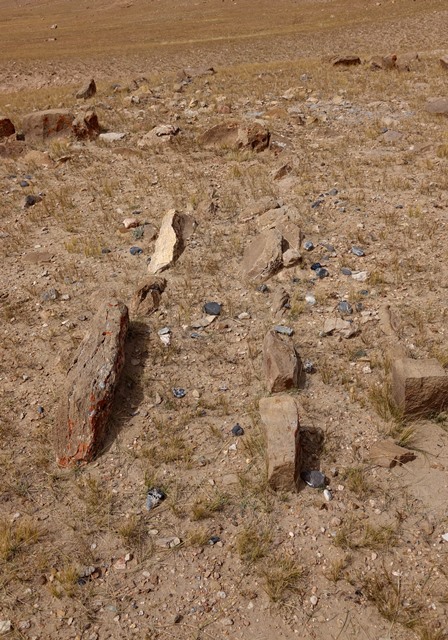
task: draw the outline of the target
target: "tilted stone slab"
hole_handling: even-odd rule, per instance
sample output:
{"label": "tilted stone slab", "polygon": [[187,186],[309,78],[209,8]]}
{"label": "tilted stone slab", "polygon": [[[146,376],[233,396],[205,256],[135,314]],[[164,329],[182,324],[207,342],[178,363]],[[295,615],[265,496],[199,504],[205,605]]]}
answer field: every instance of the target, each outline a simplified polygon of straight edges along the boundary
{"label": "tilted stone slab", "polygon": [[272,397],[262,398],[259,403],[261,419],[265,428],[268,481],[271,487],[277,490],[293,490],[297,488],[300,477],[301,451],[299,429],[299,406],[291,395],[278,395]]}
{"label": "tilted stone slab", "polygon": [[68,372],[66,384],[62,397],[57,418],[55,438],[58,464],[63,467],[90,462],[98,452],[104,441],[116,389],[125,358],[125,340],[129,322],[128,309],[124,304],[113,299],[102,305],[93,319],[91,328],[83,340],[73,363]]}

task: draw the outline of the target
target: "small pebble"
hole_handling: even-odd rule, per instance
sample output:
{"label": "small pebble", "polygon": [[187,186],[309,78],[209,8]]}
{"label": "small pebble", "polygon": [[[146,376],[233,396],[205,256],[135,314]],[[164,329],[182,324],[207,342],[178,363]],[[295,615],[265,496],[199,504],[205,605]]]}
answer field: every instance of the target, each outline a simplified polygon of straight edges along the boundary
{"label": "small pebble", "polygon": [[23,181],[19,181],[21,182],[19,183],[22,188],[28,187],[29,185],[29,183],[25,180],[21,180]]}
{"label": "small pebble", "polygon": [[166,495],[163,490],[157,487],[149,488],[146,499],[146,507],[148,511],[159,505],[166,497]]}
{"label": "small pebble", "polygon": [[105,247],[101,249],[101,253],[103,254],[107,254],[111,253],[111,250],[108,248]]}
{"label": "small pebble", "polygon": [[325,474],[318,470],[312,470],[310,471],[302,471],[300,475],[303,481],[309,486],[313,488],[320,488],[325,486],[326,479]]}
{"label": "small pebble", "polygon": [[304,249],[308,251],[312,251],[315,247],[314,243],[311,241],[305,241],[303,247],[304,245]]}
{"label": "small pebble", "polygon": [[346,315],[350,315],[353,313],[353,309],[349,302],[344,300],[338,303],[338,309],[342,314]]}
{"label": "small pebble", "polygon": [[269,292],[269,289],[267,285],[265,284],[260,284],[256,289],[258,292],[265,293]]}
{"label": "small pebble", "polygon": [[344,275],[348,276],[352,275],[352,273],[351,269],[344,267],[342,267],[341,272]]}
{"label": "small pebble", "polygon": [[217,544],[221,540],[219,536],[214,535],[213,537],[212,535],[208,541],[209,546],[210,545],[214,545]]}
{"label": "small pebble", "polygon": [[329,273],[327,269],[325,268],[320,268],[315,271],[315,272],[318,277],[318,278],[322,279],[329,276]]}
{"label": "small pebble", "polygon": [[196,339],[201,338],[201,335],[197,332],[192,332],[190,335],[191,338]]}
{"label": "small pebble", "polygon": [[41,196],[37,196],[31,195],[30,194],[26,196],[24,206],[26,208],[33,206],[42,200]]}
{"label": "small pebble", "polygon": [[317,262],[316,262],[312,264],[310,268],[311,270],[316,271],[322,267],[321,263]]}
{"label": "small pebble", "polygon": [[140,247],[136,246],[132,246],[129,251],[131,255],[138,255],[143,253],[143,251]]}
{"label": "small pebble", "polygon": [[41,415],[45,414],[44,413],[44,408],[42,406],[38,405],[37,410],[37,412]]}
{"label": "small pebble", "polygon": [[310,294],[307,294],[305,297],[305,302],[306,300],[307,304],[314,305],[316,302],[316,300],[314,296]]}
{"label": "small pebble", "polygon": [[333,499],[333,496],[331,490],[328,489],[324,489],[323,494],[326,501],[329,502]]}
{"label": "small pebble", "polygon": [[221,310],[221,306],[219,303],[215,302],[208,302],[203,306],[204,312],[208,315],[212,315],[216,316],[220,314]]}
{"label": "small pebble", "polygon": [[304,371],[309,374],[314,372],[315,369],[314,366],[313,362],[309,360],[305,360],[303,364]]}
{"label": "small pebble", "polygon": [[232,427],[232,434],[235,436],[240,436],[244,435],[244,429],[240,426],[239,422]]}
{"label": "small pebble", "polygon": [[274,330],[278,333],[290,336],[292,336],[294,332],[292,328],[286,326],[280,325],[276,325],[274,328]]}
{"label": "small pebble", "polygon": [[363,249],[359,247],[355,246],[352,246],[351,251],[352,253],[358,257],[362,257],[365,256],[365,253]]}
{"label": "small pebble", "polygon": [[164,327],[158,330],[158,335],[160,336],[164,335],[169,334],[171,333],[171,329],[168,327]]}
{"label": "small pebble", "polygon": [[174,388],[172,389],[173,395],[177,398],[181,398],[185,397],[186,393],[185,389],[181,388]]}
{"label": "small pebble", "polygon": [[441,536],[444,541],[448,542],[448,533],[443,533],[445,534],[441,534],[443,535]]}
{"label": "small pebble", "polygon": [[317,605],[318,601],[318,597],[316,595],[312,595],[310,598],[310,602],[313,607]]}

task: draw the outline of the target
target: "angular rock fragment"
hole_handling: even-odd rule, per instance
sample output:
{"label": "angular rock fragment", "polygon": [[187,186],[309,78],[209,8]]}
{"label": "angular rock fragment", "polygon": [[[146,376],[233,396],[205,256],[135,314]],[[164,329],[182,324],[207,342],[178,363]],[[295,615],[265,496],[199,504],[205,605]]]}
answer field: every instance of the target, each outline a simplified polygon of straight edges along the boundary
{"label": "angular rock fragment", "polygon": [[172,141],[173,137],[179,133],[180,129],[176,126],[170,124],[168,125],[160,125],[155,127],[139,140],[137,144],[139,148],[143,148],[153,146],[153,145],[169,143]]}
{"label": "angular rock fragment", "polygon": [[442,56],[439,61],[442,68],[446,70],[448,70],[448,55],[444,56]]}
{"label": "angular rock fragment", "polygon": [[162,294],[166,287],[166,279],[162,277],[152,277],[142,286],[136,291],[130,304],[130,309],[133,315],[148,316],[158,309],[162,295]]}
{"label": "angular rock fragment", "polygon": [[392,468],[398,464],[404,464],[413,460],[417,457],[414,452],[408,449],[399,446],[391,439],[387,439],[376,443],[370,448],[369,458],[370,462],[375,465],[387,468]]}
{"label": "angular rock fragment", "polygon": [[156,241],[154,253],[148,268],[149,273],[156,274],[166,269],[176,262],[182,253],[185,247],[185,241],[188,234],[188,227],[191,227],[192,220],[190,216],[180,213],[173,209],[167,212],[163,218],[158,237]]}
{"label": "angular rock fragment", "polygon": [[122,303],[112,299],[102,305],[92,321],[92,326],[81,343],[73,363],[67,374],[66,385],[62,397],[56,422],[55,441],[58,464],[63,467],[90,462],[98,452],[103,443],[107,428],[115,392],[124,361],[125,355],[124,348],[129,319],[127,307]]}
{"label": "angular rock fragment", "polygon": [[96,80],[92,79],[76,93],[76,98],[81,99],[88,99],[94,96],[95,95],[97,90],[95,81]]}
{"label": "angular rock fragment", "polygon": [[22,129],[27,140],[42,141],[49,138],[69,136],[72,132],[73,115],[69,110],[59,109],[48,110],[30,113],[24,117]]}
{"label": "angular rock fragment", "polygon": [[392,55],[382,56],[376,56],[371,60],[370,65],[371,69],[376,70],[381,69],[386,70],[390,70],[396,68],[397,59],[397,55],[393,54]]}
{"label": "angular rock fragment", "polygon": [[261,419],[264,425],[266,440],[266,447],[268,474],[268,480],[271,487],[277,490],[296,490],[300,475],[301,449],[299,431],[299,409],[295,399],[289,395],[280,395],[267,398],[262,398],[259,403]]}
{"label": "angular rock fragment", "polygon": [[267,280],[278,272],[283,267],[282,254],[282,236],[276,229],[266,231],[260,234],[249,244],[244,253],[242,264],[242,271],[245,276],[255,281],[261,282]]}
{"label": "angular rock fragment", "polygon": [[3,138],[8,137],[14,134],[15,132],[15,128],[13,124],[9,118],[2,116],[0,116],[0,139]]}
{"label": "angular rock fragment", "polygon": [[78,139],[92,139],[97,137],[101,131],[97,115],[94,111],[91,110],[82,115],[76,117],[72,124],[73,132]]}
{"label": "angular rock fragment", "polygon": [[361,60],[359,56],[353,55],[347,55],[343,56],[339,56],[335,57],[331,60],[333,66],[355,66],[361,64]]}
{"label": "angular rock fragment", "polygon": [[401,358],[392,363],[392,393],[394,401],[406,416],[422,417],[437,414],[448,408],[448,373],[436,359],[417,360],[410,358]]}
{"label": "angular rock fragment", "polygon": [[236,150],[246,148],[259,152],[265,149],[269,146],[270,138],[270,133],[268,129],[258,123],[253,123],[248,125],[235,122],[229,122],[216,125],[210,129],[204,132],[200,138],[200,143],[206,147],[213,147],[233,149]]}
{"label": "angular rock fragment", "polygon": [[271,330],[266,335],[263,342],[263,370],[266,386],[269,392],[274,393],[284,391],[298,386],[302,367],[301,361],[296,351],[292,342],[289,338],[278,335],[275,331]]}

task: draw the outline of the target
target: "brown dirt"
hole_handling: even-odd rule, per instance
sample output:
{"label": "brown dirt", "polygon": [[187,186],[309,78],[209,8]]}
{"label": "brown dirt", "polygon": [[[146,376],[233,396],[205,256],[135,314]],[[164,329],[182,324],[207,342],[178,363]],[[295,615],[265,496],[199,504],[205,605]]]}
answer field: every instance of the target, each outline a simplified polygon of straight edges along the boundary
{"label": "brown dirt", "polygon": [[[44,108],[69,108],[77,115],[92,105],[105,129],[127,133],[122,142],[50,140],[26,148],[49,154],[0,159],[1,350],[0,369],[0,620],[11,620],[10,638],[113,639],[343,639],[442,640],[447,638],[448,593],[446,492],[448,483],[448,420],[446,414],[404,425],[389,404],[388,357],[397,341],[412,358],[435,357],[448,364],[447,323],[448,119],[425,112],[426,99],[446,95],[447,72],[437,62],[446,51],[446,2],[320,0],[267,2],[68,2],[7,2],[0,14],[0,114],[11,118],[19,132],[24,114]],[[154,228],[171,207],[192,215],[198,224],[177,264],[163,274],[168,280],[158,311],[148,318],[132,317],[126,364],[105,449],[93,464],[69,471],[57,468],[51,439],[66,371],[100,301],[112,295],[128,303],[147,276],[147,260],[154,250]],[[304,487],[297,493],[272,492],[267,484],[258,399],[266,394],[262,372],[262,338],[277,320],[271,311],[275,288],[282,285],[292,300],[281,321],[294,329],[293,340],[303,361],[312,360],[315,370],[298,393],[305,457],[327,473],[334,498],[327,504],[321,491]],[[299,266],[285,270],[270,280],[265,295],[240,276],[243,250],[261,226],[247,208],[267,195],[295,208],[305,237],[316,245]],[[205,129],[229,119],[268,125],[274,145],[262,153],[203,148],[197,140]],[[416,451],[416,460],[390,470],[367,463],[370,446],[389,435]],[[322,335],[325,319],[339,317],[335,307],[342,298],[361,305],[353,315],[360,331],[352,338]],[[419,53],[409,72],[371,71],[366,62],[371,55]],[[181,129],[170,143],[142,149],[137,144],[153,126],[172,123]],[[222,315],[194,339],[189,328],[209,299],[223,303]],[[216,75],[198,77],[175,94],[176,74],[182,67],[215,66]],[[388,303],[395,314],[396,338],[384,335],[377,312]],[[329,55],[360,54],[364,64],[347,69],[331,67]],[[146,491],[150,486],[162,486],[168,498],[150,513],[145,508]],[[146,228],[142,239],[119,231],[123,220],[134,213]],[[88,103],[75,100],[74,93],[93,76],[99,91]],[[316,260],[326,264],[331,276],[315,282],[310,267]],[[342,266],[369,273],[364,283],[341,274]],[[165,326],[172,328],[171,346],[164,347],[156,331]],[[42,193],[42,202],[23,209],[25,195]],[[291,165],[284,178],[274,181],[274,173],[285,164]],[[240,439],[230,435],[236,421],[246,430]],[[166,537],[182,541],[172,549],[160,547]],[[350,253],[352,245],[362,246],[367,256],[359,258]],[[53,287],[61,294],[55,301],[41,297]],[[186,389],[185,399],[174,398],[173,386]],[[231,115],[217,113],[221,104],[231,104]],[[133,244],[143,248],[141,256],[128,253]],[[305,303],[307,293],[315,297],[316,305]],[[79,581],[88,566],[95,572]]]}

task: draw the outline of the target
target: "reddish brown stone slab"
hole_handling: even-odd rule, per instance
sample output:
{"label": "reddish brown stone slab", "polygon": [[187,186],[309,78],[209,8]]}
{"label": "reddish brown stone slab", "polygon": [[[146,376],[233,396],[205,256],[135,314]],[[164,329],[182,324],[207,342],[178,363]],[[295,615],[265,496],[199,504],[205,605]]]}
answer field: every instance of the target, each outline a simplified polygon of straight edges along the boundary
{"label": "reddish brown stone slab", "polygon": [[26,140],[44,140],[48,138],[64,136],[69,136],[72,132],[73,115],[69,110],[51,109],[50,110],[35,112],[26,115],[23,120],[23,131]]}
{"label": "reddish brown stone slab", "polygon": [[125,354],[124,348],[129,319],[127,306],[120,302],[112,300],[102,305],[93,319],[91,328],[82,342],[72,365],[68,372],[66,384],[57,416],[55,437],[58,464],[62,467],[86,463],[92,460],[102,446],[107,430],[108,422],[117,385],[124,363]]}

